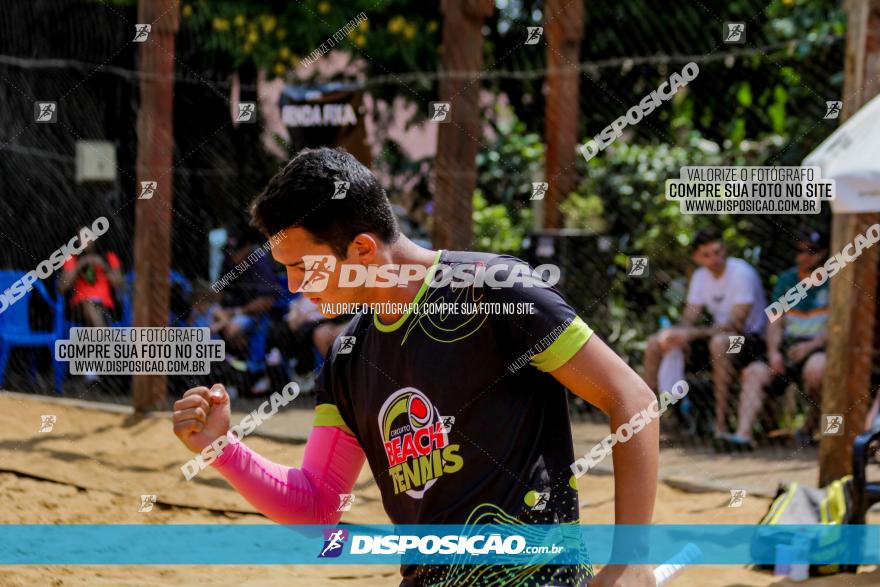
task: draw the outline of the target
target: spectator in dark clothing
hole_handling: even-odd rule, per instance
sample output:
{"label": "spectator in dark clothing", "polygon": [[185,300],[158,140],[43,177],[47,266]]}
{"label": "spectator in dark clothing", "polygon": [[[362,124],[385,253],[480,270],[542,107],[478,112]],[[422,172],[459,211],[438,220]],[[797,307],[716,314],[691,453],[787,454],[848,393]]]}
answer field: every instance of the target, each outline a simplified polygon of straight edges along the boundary
{"label": "spectator in dark clothing", "polygon": [[220,289],[217,285],[222,283],[223,303],[220,312],[221,321],[225,324],[220,333],[233,350],[246,353],[250,336],[256,331],[260,320],[273,306],[276,296],[276,289],[272,258],[258,233],[247,227],[231,233],[228,247],[229,253],[224,261],[222,277],[215,286],[215,291]]}

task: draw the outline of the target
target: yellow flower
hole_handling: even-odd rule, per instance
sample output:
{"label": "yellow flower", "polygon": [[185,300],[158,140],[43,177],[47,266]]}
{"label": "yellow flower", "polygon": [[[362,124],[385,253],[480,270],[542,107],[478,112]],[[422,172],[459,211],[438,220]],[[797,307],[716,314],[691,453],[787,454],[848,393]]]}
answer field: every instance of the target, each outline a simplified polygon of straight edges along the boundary
{"label": "yellow flower", "polygon": [[241,28],[243,27],[245,23],[245,19],[244,15],[240,14],[239,14],[234,17],[234,23],[237,28]]}
{"label": "yellow flower", "polygon": [[252,31],[250,32],[249,32],[246,38],[248,43],[255,44],[259,40],[259,36],[257,32],[256,31]]}
{"label": "yellow flower", "polygon": [[417,27],[413,24],[407,23],[404,28],[403,33],[404,37],[408,40],[412,40],[416,36],[417,32]]}
{"label": "yellow flower", "polygon": [[388,31],[393,34],[396,34],[402,31],[405,25],[405,19],[401,16],[396,16],[389,21],[388,26]]}
{"label": "yellow flower", "polygon": [[246,55],[248,55],[252,53],[253,49],[253,44],[248,42],[243,46],[243,50]]}
{"label": "yellow flower", "polygon": [[289,48],[285,47],[282,47],[279,52],[279,54],[282,59],[286,59],[290,57],[290,52]]}
{"label": "yellow flower", "polygon": [[328,14],[331,8],[330,3],[326,1],[322,1],[318,3],[317,8],[319,13],[322,14]]}
{"label": "yellow flower", "polygon": [[369,29],[369,21],[365,19],[365,20],[360,21],[356,28],[359,30],[368,31]]}
{"label": "yellow flower", "polygon": [[291,54],[289,60],[291,64],[295,67],[299,64],[301,60],[299,56],[295,54]]}
{"label": "yellow flower", "polygon": [[282,40],[286,37],[287,32],[285,28],[281,28],[276,31],[276,37],[277,39]]}
{"label": "yellow flower", "polygon": [[182,8],[182,16],[186,18],[190,17],[193,13],[193,8],[190,4],[185,4]]}
{"label": "yellow flower", "polygon": [[287,70],[286,66],[280,63],[277,63],[274,67],[274,73],[278,76],[282,76]]}
{"label": "yellow flower", "polygon": [[213,20],[213,28],[218,31],[225,31],[229,30],[229,21],[223,18],[215,17]]}
{"label": "yellow flower", "polygon": [[437,21],[433,20],[429,21],[426,28],[427,32],[432,33],[433,33],[438,29],[438,25]]}
{"label": "yellow flower", "polygon": [[366,36],[363,34],[358,34],[354,36],[354,43],[359,47],[364,47],[366,43]]}
{"label": "yellow flower", "polygon": [[265,15],[261,17],[261,22],[263,30],[267,33],[271,33],[275,29],[277,22],[276,17]]}

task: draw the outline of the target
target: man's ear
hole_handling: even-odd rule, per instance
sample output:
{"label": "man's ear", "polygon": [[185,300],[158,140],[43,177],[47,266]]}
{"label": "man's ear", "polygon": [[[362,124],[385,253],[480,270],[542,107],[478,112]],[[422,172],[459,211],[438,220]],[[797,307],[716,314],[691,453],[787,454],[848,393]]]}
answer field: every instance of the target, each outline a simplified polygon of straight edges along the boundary
{"label": "man's ear", "polygon": [[375,262],[379,251],[379,242],[375,236],[369,233],[359,233],[352,241],[349,245],[347,250],[348,258],[365,265]]}

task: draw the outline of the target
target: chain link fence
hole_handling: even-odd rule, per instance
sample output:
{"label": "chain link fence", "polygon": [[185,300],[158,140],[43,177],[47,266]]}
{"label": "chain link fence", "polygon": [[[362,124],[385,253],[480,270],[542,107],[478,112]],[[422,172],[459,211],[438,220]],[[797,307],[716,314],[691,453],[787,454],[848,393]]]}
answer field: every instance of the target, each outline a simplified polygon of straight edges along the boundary
{"label": "chain link fence", "polygon": [[[844,15],[836,2],[685,2],[661,12],[637,2],[591,3],[587,7],[579,62],[567,64],[562,72],[576,71],[580,86],[576,125],[579,144],[597,135],[690,62],[698,67],[698,76],[589,161],[578,155],[574,162],[578,183],[572,193],[560,194],[561,229],[546,230],[540,224],[540,203],[531,199],[533,182],[545,182],[545,83],[548,74],[546,40],[527,45],[528,26],[544,26],[540,2],[499,2],[486,30],[485,71],[466,73],[480,88],[481,136],[474,198],[474,249],[511,253],[534,263],[551,261],[561,266],[561,289],[583,318],[632,366],[641,366],[649,335],[681,318],[687,281],[694,268],[688,247],[696,231],[710,226],[720,229],[731,255],[745,260],[758,270],[768,297],[778,274],[794,265],[797,228],[804,223],[828,231],[831,212],[826,208],[819,215],[681,215],[676,204],[664,200],[664,181],[678,177],[681,167],[695,165],[796,165],[837,127],[826,118],[827,101],[841,100],[844,61]],[[126,279],[117,292],[111,322],[123,319],[124,304],[131,304],[139,90],[135,44],[127,41],[136,17],[132,6],[37,1],[11,4],[0,26],[0,267],[25,273],[98,216],[107,216],[111,230],[96,243],[101,254],[116,253]],[[172,268],[180,277],[172,287],[171,321],[185,324],[195,301],[191,285],[211,279],[211,229],[236,226],[245,217],[245,207],[271,177],[280,162],[260,147],[267,129],[263,124],[232,124],[231,106],[237,91],[242,99],[257,99],[257,71],[240,71],[240,83],[230,77],[232,66],[200,51],[184,26],[177,43]],[[429,241],[435,199],[453,196],[434,192],[433,136],[423,96],[437,96],[438,70],[391,72],[372,64],[367,74],[352,78],[341,71],[331,81],[353,82],[366,98],[373,168],[379,173],[408,233]],[[756,424],[756,440],[770,450],[791,450],[795,432],[816,414],[817,406],[797,384],[767,401]],[[711,448],[714,403],[710,368],[695,357],[689,379],[693,392],[668,434],[697,448]],[[5,369],[4,388],[53,394],[51,346],[14,350]],[[69,294],[60,293],[57,276],[46,280],[46,299],[38,291],[28,298],[28,323],[35,330],[49,331],[61,319],[70,327]],[[63,384],[63,395],[130,403],[131,377],[103,377],[99,382],[68,375]],[[113,159],[98,158],[115,169],[112,181],[77,181],[77,150],[83,141],[105,141]],[[237,381],[243,396],[264,377],[278,390],[291,373],[230,368],[223,376]],[[273,323],[282,324],[289,300],[282,277],[270,284],[278,300],[271,313]],[[57,102],[57,124],[35,124],[32,113],[35,101]],[[642,278],[627,275],[631,257],[647,257],[649,271]],[[197,380],[173,377],[168,381],[171,400]],[[728,23],[743,23],[745,36],[742,42],[728,42]],[[588,405],[572,399],[573,414],[600,421]],[[739,378],[732,381],[729,416],[735,416]],[[67,297],[62,318],[52,312],[58,296]],[[316,84],[287,78],[290,86]],[[296,138],[280,146],[296,150]],[[262,352],[272,354],[271,338]]]}

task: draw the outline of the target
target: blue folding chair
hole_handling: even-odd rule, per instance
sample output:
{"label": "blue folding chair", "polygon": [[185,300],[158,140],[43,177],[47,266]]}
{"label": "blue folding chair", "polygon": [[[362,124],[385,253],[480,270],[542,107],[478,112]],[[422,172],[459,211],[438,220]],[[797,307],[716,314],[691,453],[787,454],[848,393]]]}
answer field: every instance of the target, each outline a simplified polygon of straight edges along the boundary
{"label": "blue folding chair", "polygon": [[[64,338],[64,297],[57,294],[53,300],[42,281],[38,280],[32,284],[32,289],[0,313],[0,386],[5,382],[5,372],[12,350],[17,347],[47,347],[53,358],[53,367],[56,393],[60,395],[65,374],[65,364],[54,359],[54,348],[56,340]],[[29,319],[29,299],[35,290],[50,307],[52,312],[52,329],[47,331],[35,331],[30,328]],[[21,279],[27,273],[15,270],[0,270],[0,292],[6,291],[11,285]]]}
{"label": "blue folding chair", "polygon": [[264,371],[266,367],[266,348],[271,322],[269,314],[267,313],[257,318],[258,322],[257,327],[251,335],[248,341],[248,358],[247,363],[248,371],[255,373],[260,373]]}

